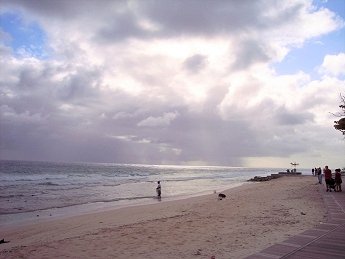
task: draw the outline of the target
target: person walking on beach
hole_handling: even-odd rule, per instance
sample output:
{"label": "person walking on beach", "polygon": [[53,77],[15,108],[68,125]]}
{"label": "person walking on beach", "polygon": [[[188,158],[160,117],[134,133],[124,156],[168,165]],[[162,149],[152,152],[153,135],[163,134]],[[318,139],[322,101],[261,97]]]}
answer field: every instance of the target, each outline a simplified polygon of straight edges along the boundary
{"label": "person walking on beach", "polygon": [[322,184],[322,172],[320,167],[316,169],[317,173],[317,177],[318,177],[319,184]]}
{"label": "person walking on beach", "polygon": [[340,192],[342,192],[341,185],[342,184],[341,171],[340,169],[336,169],[335,172],[335,191]]}
{"label": "person walking on beach", "polygon": [[156,188],[157,196],[159,200],[161,197],[161,185],[159,180],[157,183],[158,184]]}
{"label": "person walking on beach", "polygon": [[325,166],[325,167],[323,171],[325,178],[326,186],[327,190],[326,188],[327,193],[329,190],[331,193],[331,189],[330,187],[332,176],[332,171],[327,167],[329,166]]}

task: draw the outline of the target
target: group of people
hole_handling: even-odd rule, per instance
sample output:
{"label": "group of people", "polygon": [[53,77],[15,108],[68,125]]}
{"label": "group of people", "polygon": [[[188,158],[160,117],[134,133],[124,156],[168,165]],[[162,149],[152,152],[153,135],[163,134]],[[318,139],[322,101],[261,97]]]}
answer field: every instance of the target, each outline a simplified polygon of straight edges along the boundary
{"label": "group of people", "polygon": [[335,190],[333,191],[340,192],[342,191],[341,186],[342,182],[341,171],[338,167],[338,169],[335,169],[335,173],[334,178],[333,180],[333,175],[331,170],[330,170],[328,166],[325,166],[324,170],[323,168],[323,174],[321,168],[314,168],[312,169],[312,173],[313,175],[318,177],[318,180],[319,184],[322,184],[322,175],[325,175],[324,176],[326,185],[326,189],[327,193],[328,191],[331,192],[333,188]]}

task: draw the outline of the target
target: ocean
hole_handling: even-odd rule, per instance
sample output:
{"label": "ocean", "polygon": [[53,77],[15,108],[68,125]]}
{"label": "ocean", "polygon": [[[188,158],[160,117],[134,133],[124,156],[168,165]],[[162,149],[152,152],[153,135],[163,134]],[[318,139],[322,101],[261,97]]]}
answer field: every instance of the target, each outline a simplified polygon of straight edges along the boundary
{"label": "ocean", "polygon": [[[99,163],[66,163],[19,161],[0,161],[0,226],[8,224],[40,219],[80,214],[128,206],[147,204],[213,193],[218,192],[244,184],[252,177],[269,175],[286,169],[229,167],[207,166],[170,166]],[[156,193],[157,181],[161,181],[162,191],[162,200],[157,200]]]}

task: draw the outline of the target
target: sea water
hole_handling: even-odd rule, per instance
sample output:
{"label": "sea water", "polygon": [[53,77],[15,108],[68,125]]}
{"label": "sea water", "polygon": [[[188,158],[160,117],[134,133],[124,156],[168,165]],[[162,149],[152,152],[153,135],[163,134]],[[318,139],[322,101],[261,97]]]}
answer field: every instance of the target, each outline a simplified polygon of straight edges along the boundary
{"label": "sea water", "polygon": [[[249,179],[255,176],[263,176],[278,172],[283,169],[203,166],[172,166],[96,163],[66,163],[19,161],[0,161],[0,225],[27,220],[32,220],[38,217],[45,218],[78,214],[92,212],[120,207],[152,203],[218,192],[244,184]],[[157,181],[161,181],[162,191],[162,200],[157,200],[155,190]]]}

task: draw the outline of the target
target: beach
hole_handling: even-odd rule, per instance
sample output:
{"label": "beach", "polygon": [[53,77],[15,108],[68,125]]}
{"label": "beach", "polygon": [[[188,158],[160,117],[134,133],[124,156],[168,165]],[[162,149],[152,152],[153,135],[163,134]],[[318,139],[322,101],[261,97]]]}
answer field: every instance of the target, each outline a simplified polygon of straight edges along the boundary
{"label": "beach", "polygon": [[[19,226],[8,226],[1,230],[1,237],[10,243],[0,244],[0,258],[181,258],[240,258],[244,258],[271,245],[284,240],[291,236],[302,232],[315,226],[324,219],[326,212],[316,178],[311,176],[287,176],[268,181],[257,183],[249,183],[223,192],[227,197],[221,200],[217,200],[217,194],[207,195],[172,201],[164,201],[153,204],[129,207],[59,219],[47,220],[38,223]],[[164,184],[162,190],[164,198]]]}

